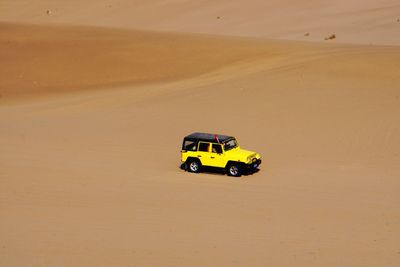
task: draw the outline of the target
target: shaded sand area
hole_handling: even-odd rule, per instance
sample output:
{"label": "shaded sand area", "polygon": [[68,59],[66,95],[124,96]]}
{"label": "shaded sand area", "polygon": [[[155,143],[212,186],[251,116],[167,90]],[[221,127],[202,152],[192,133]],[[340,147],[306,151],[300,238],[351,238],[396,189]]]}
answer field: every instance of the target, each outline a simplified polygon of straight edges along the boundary
{"label": "shaded sand area", "polygon": [[246,62],[263,55],[271,52],[258,41],[245,41],[239,38],[203,37],[188,35],[144,32],[102,28],[19,25],[3,23],[0,26],[0,58],[3,64],[0,65],[0,93],[5,97],[11,96],[77,90],[84,88],[101,88],[126,84],[156,82],[161,83],[200,75],[240,61]]}
{"label": "shaded sand area", "polygon": [[[0,266],[337,266],[400,266],[400,260],[400,166],[400,48],[387,46],[328,45],[195,35],[187,35],[77,27],[53,27],[1,24],[0,29],[0,152]],[[208,131],[235,135],[243,147],[261,152],[264,160],[259,173],[238,179],[212,173],[190,174],[179,169],[179,153],[182,137],[194,131]]]}

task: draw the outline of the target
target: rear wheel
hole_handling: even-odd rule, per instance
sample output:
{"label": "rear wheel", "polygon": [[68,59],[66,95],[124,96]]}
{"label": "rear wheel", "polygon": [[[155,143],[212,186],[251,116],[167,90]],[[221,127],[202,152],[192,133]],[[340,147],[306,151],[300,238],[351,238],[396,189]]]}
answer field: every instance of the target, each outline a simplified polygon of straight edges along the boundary
{"label": "rear wheel", "polygon": [[189,172],[198,173],[200,172],[201,166],[200,162],[198,160],[192,159],[187,162],[187,169]]}
{"label": "rear wheel", "polygon": [[236,163],[233,163],[228,165],[227,172],[229,176],[240,177],[242,174],[242,168],[240,164]]}

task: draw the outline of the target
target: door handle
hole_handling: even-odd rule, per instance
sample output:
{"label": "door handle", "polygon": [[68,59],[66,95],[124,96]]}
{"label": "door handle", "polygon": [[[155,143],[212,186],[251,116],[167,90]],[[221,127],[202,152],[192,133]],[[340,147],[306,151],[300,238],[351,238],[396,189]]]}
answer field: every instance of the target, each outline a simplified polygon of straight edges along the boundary
{"label": "door handle", "polygon": [[212,156],[211,158],[213,159],[216,158]]}
{"label": "door handle", "polygon": [[197,157],[201,157],[201,155],[197,155]]}

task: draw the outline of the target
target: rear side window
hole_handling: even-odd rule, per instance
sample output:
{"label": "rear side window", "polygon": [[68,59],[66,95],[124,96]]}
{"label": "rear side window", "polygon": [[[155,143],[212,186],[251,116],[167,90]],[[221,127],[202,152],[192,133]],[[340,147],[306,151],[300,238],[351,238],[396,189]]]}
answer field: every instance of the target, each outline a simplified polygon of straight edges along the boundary
{"label": "rear side window", "polygon": [[209,152],[209,150],[210,144],[208,143],[204,143],[200,142],[199,145],[199,151],[208,152]]}
{"label": "rear side window", "polygon": [[221,154],[222,152],[222,146],[219,144],[212,144],[212,152],[215,153]]}
{"label": "rear side window", "polygon": [[182,149],[188,151],[195,151],[197,150],[196,143],[193,141],[191,141],[185,140],[183,144],[183,145]]}

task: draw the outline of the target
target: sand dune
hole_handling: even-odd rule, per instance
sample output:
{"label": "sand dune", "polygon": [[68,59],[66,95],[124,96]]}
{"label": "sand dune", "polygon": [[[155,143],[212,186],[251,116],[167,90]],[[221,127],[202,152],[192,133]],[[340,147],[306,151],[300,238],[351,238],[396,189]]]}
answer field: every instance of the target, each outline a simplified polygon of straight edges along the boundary
{"label": "sand dune", "polygon": [[[399,5],[392,1],[337,1],[333,4],[323,1],[125,1],[1,1],[0,6],[0,231],[0,266],[308,266],[399,266],[400,220],[399,206],[400,148],[400,46],[358,45],[364,43],[398,44],[397,28],[391,23]],[[190,174],[179,169],[179,153],[182,137],[194,131],[207,131],[235,135],[243,147],[260,152],[264,160],[259,173],[237,179],[214,173]],[[220,36],[220,34],[323,41],[321,43]],[[338,33],[338,39],[327,42],[320,39],[328,32]],[[167,30],[188,31],[192,33],[159,32]],[[214,33],[219,35],[201,35],[193,32]],[[306,38],[302,33],[306,30],[312,34]]]}
{"label": "sand dune", "polygon": [[6,97],[12,95],[20,95],[77,90],[85,88],[97,88],[129,84],[166,82],[200,75],[235,63],[251,61],[263,54],[277,53],[278,49],[271,51],[260,42],[255,40],[243,40],[236,38],[202,37],[178,34],[167,34],[138,31],[128,31],[112,29],[56,26],[52,27],[23,25],[0,24],[0,59],[2,63],[0,67],[0,94]]}
{"label": "sand dune", "polygon": [[[2,81],[3,98],[0,103],[0,217],[0,266],[7,266],[131,266],[397,266],[399,262],[399,193],[400,128],[397,122],[399,117],[400,51],[398,47],[360,46],[330,46],[289,42],[261,41],[191,35],[176,35],[116,30],[2,25],[2,42],[8,53],[3,52]],[[264,163],[259,173],[238,180],[216,174],[192,175],[179,170],[179,149],[182,136],[195,130],[217,132],[236,135],[244,147],[258,151],[263,155]],[[41,90],[61,91],[99,86],[109,90],[80,90],[61,96],[19,101],[14,92],[36,94]],[[35,90],[26,77],[32,77],[49,86]],[[22,63],[35,56],[42,61],[27,66]],[[20,67],[26,71],[22,79],[12,78]],[[128,82],[121,87],[109,86]]]}
{"label": "sand dune", "polygon": [[3,0],[0,9],[0,21],[35,23],[54,23],[84,25],[105,26],[142,29],[207,33],[228,35],[251,36],[286,39],[323,42],[324,38],[334,33],[337,37],[336,42],[370,44],[400,44],[399,23],[400,3],[396,0],[346,0],[328,1],[314,0],[310,1],[288,0],[238,0],[234,1],[222,0],[217,1],[145,0],[128,1],[124,0],[88,0],[84,1],[42,0],[30,4],[30,1],[21,1]]}

